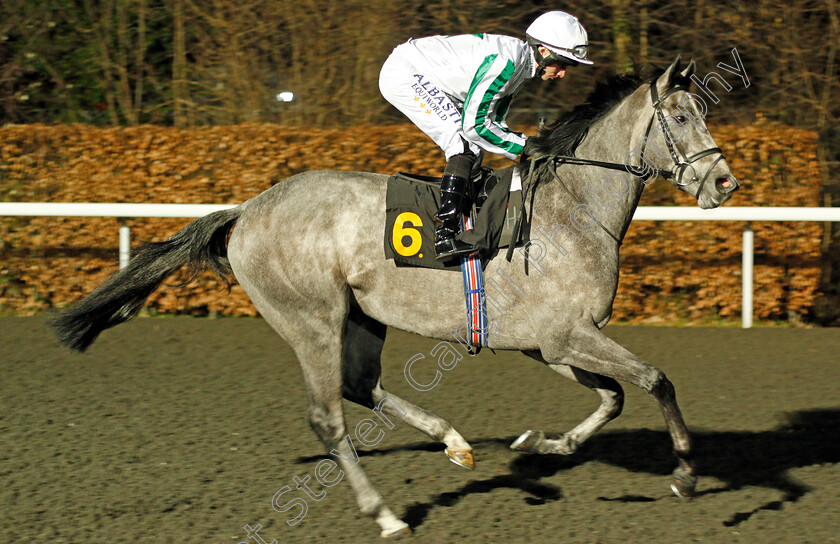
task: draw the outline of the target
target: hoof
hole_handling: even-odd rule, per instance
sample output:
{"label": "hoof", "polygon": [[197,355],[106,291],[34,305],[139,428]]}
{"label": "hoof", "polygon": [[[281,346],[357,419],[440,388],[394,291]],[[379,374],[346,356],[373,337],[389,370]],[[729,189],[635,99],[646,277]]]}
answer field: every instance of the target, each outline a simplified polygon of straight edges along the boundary
{"label": "hoof", "polygon": [[509,447],[514,450],[532,453],[539,453],[546,440],[545,434],[541,431],[536,431],[528,430],[515,440]]}
{"label": "hoof", "polygon": [[470,470],[474,470],[475,466],[474,456],[472,450],[459,450],[446,448],[445,453],[453,463]]}
{"label": "hoof", "polygon": [[691,500],[695,495],[695,493],[697,478],[693,476],[681,473],[678,468],[674,473],[674,479],[670,486],[673,493],[678,497],[685,500]]}
{"label": "hoof", "polygon": [[396,538],[412,536],[413,532],[409,526],[405,525],[404,527],[387,531],[387,532],[383,530],[381,534],[381,538]]}

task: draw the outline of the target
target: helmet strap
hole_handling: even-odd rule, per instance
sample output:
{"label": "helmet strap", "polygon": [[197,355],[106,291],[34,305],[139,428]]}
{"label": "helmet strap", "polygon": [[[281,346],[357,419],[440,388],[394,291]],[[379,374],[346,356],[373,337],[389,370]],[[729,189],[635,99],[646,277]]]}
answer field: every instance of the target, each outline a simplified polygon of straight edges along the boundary
{"label": "helmet strap", "polygon": [[[549,64],[556,61],[555,55],[551,53],[545,56],[541,55],[539,51],[541,44],[533,42],[535,43],[530,43],[534,53],[534,57],[538,62],[536,71],[534,77],[541,77],[545,72],[545,67]],[[563,58],[562,61],[568,66],[574,66],[578,64],[570,59]]]}
{"label": "helmet strap", "polygon": [[539,51],[540,44],[536,43],[532,43],[531,46],[532,47],[535,60],[537,60],[537,64],[536,71],[534,77],[541,78],[545,71],[545,67],[547,63],[548,56],[542,56]]}

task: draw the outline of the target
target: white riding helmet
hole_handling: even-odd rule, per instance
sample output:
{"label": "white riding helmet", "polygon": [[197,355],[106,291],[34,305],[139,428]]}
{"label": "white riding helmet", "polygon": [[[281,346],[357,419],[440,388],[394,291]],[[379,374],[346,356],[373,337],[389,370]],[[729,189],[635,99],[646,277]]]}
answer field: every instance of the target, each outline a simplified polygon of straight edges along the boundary
{"label": "white riding helmet", "polygon": [[587,57],[589,43],[587,33],[577,18],[563,11],[551,11],[540,16],[526,29],[526,36],[530,45],[534,46],[543,45],[553,53],[547,58],[543,58],[540,64],[541,68],[553,60],[561,60],[570,61],[570,64],[594,64]]}

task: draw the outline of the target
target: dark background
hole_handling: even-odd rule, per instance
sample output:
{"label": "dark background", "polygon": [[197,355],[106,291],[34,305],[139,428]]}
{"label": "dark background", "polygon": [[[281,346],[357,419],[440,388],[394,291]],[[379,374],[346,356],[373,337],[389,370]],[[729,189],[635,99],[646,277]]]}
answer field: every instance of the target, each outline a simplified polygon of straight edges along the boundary
{"label": "dark background", "polygon": [[[746,90],[736,76],[719,71],[736,87],[710,113],[714,118],[751,120],[758,112],[771,120],[824,132],[827,139],[838,116],[838,3],[834,0],[778,2],[760,1],[747,2],[695,0],[647,1],[640,0],[570,1],[550,5],[535,1],[481,0],[467,3],[448,0],[374,2],[357,0],[277,2],[273,0],[7,0],[0,5],[0,118],[3,123],[82,122],[106,125],[150,123],[186,126],[261,121],[324,126],[403,121],[380,96],[377,83],[380,66],[392,49],[410,37],[438,34],[490,32],[522,37],[531,20],[548,9],[564,9],[578,16],[589,32],[594,67],[577,69],[557,87],[536,82],[519,95],[514,113],[530,124],[540,112],[552,115],[582,100],[596,79],[607,74],[632,70],[634,63],[669,63],[678,52],[697,61],[700,76],[714,69],[718,62],[733,63],[730,50],[736,46],[753,84]],[[293,91],[298,99],[292,104],[278,103],[275,97],[279,91]]]}

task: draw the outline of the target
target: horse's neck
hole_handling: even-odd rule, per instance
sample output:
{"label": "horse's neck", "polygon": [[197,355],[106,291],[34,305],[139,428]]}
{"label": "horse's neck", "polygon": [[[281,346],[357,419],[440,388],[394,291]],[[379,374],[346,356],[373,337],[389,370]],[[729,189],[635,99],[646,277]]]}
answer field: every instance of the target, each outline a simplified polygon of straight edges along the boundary
{"label": "horse's neck", "polygon": [[[596,167],[575,167],[573,176],[563,176],[563,180],[578,199],[588,204],[592,212],[606,229],[620,240],[624,237],[639,201],[644,187],[642,180],[625,172]],[[632,149],[639,149],[645,136],[645,131],[650,120],[644,89],[639,89],[591,126],[586,137],[574,154],[580,158],[625,164],[632,160],[634,167],[639,165],[638,153],[631,155]],[[628,190],[621,196],[615,195],[609,188],[618,189],[623,182],[620,176],[624,176]]]}

